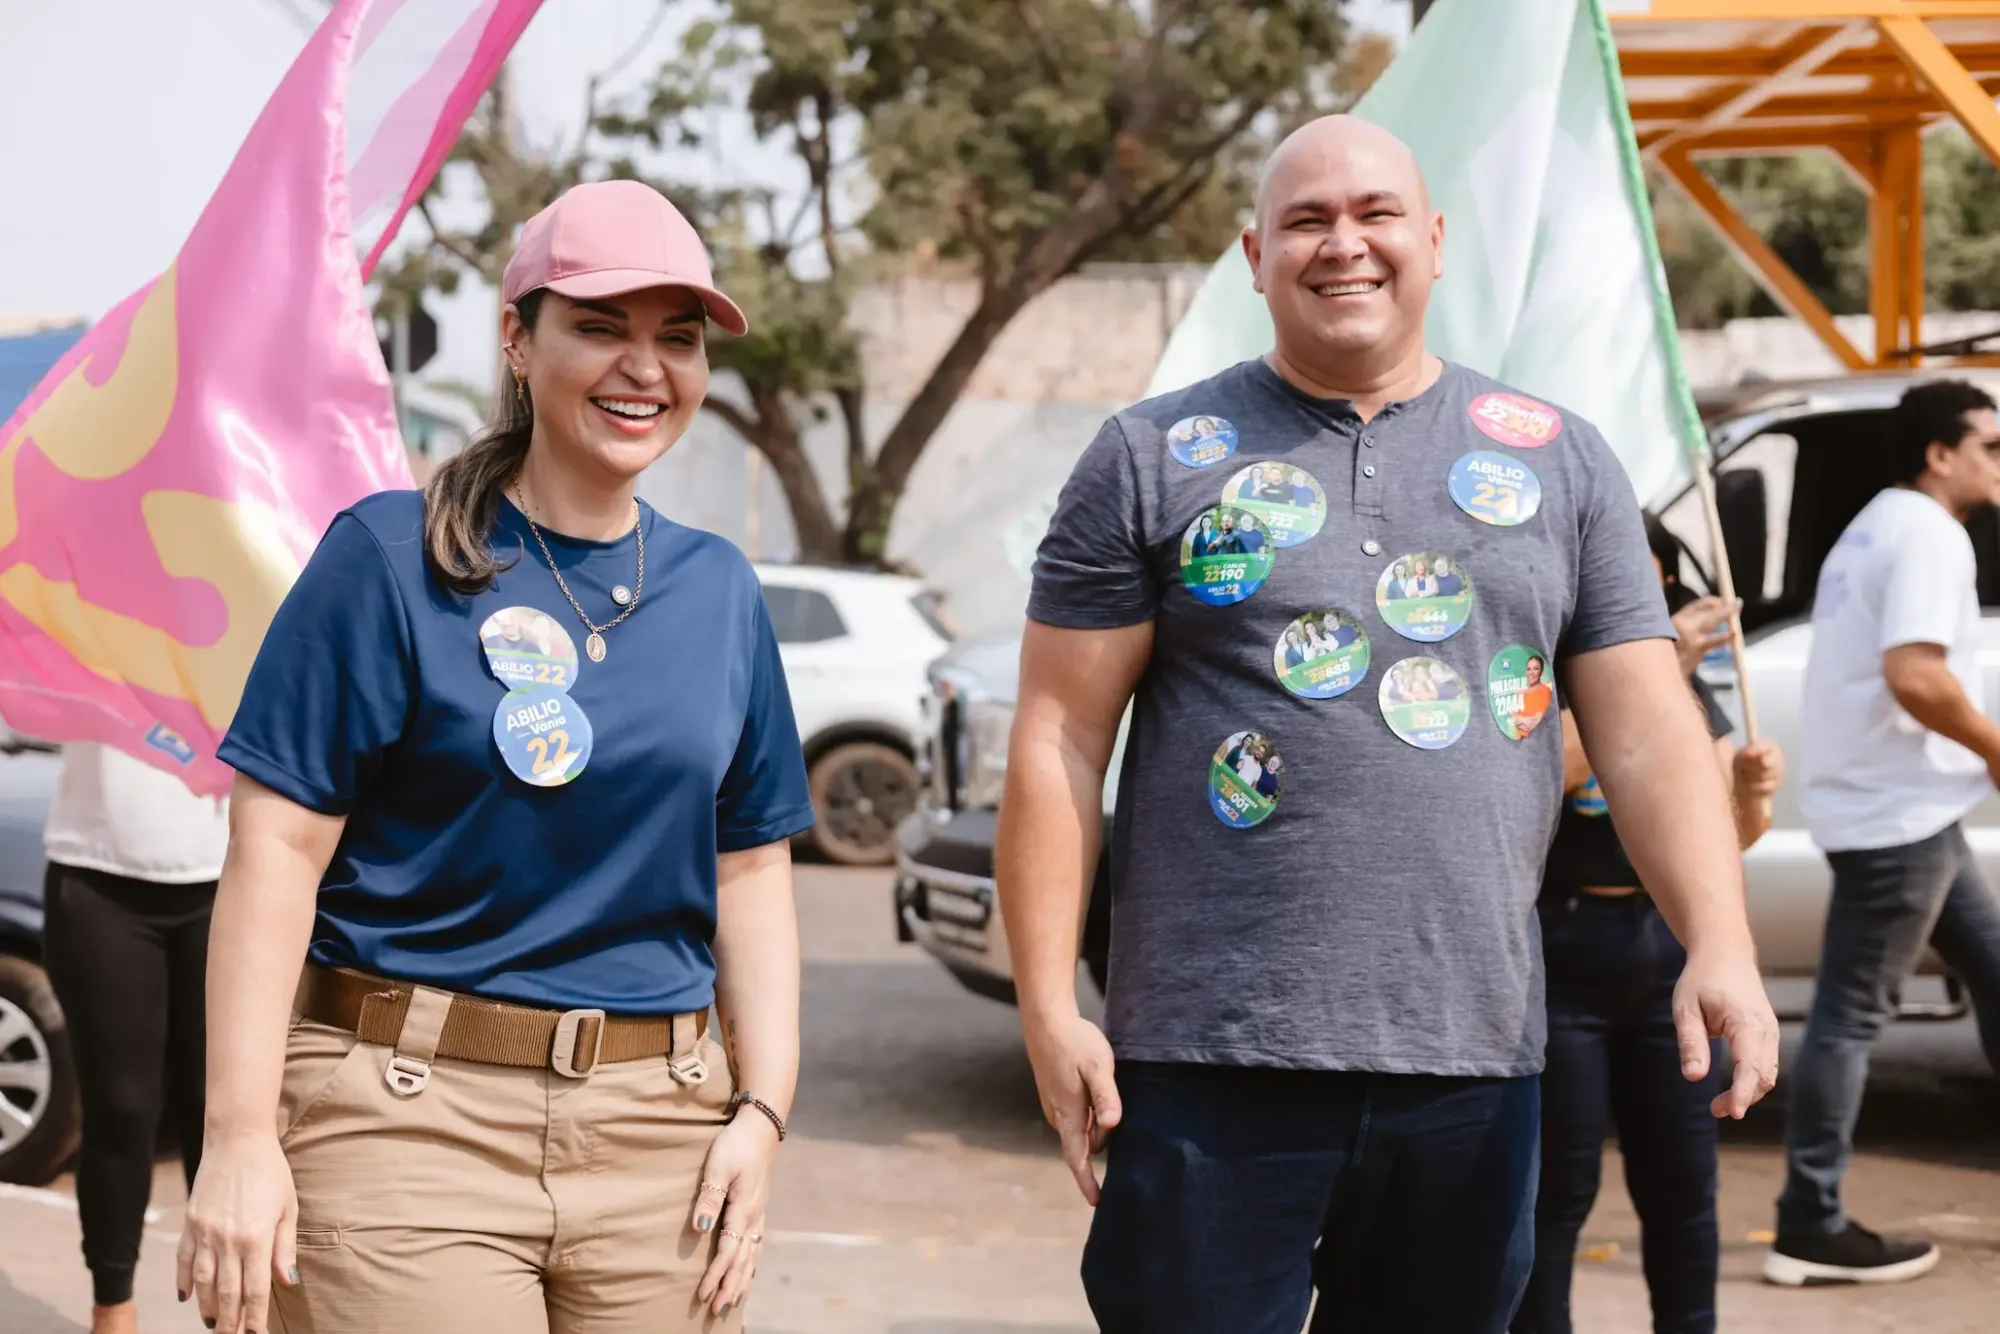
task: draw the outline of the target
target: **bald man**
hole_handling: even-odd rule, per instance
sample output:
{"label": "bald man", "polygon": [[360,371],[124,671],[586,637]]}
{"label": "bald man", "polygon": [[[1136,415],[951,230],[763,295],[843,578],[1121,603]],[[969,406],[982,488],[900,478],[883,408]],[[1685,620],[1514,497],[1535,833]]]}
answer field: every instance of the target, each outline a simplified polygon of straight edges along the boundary
{"label": "bald man", "polygon": [[[1733,824],[1705,722],[1680,674],[1637,503],[1615,457],[1590,424],[1424,351],[1424,319],[1445,232],[1410,150],[1377,127],[1336,116],[1290,136],[1268,164],[1244,247],[1276,329],[1271,354],[1112,416],[1079,460],[1037,558],[997,853],[999,888],[1027,1044],[1047,1117],[1095,1217],[1082,1268],[1092,1309],[1108,1334],[1298,1334],[1317,1287],[1316,1331],[1502,1334],[1530,1273],[1545,1021],[1535,898],[1562,791],[1561,729],[1510,738],[1478,698],[1496,656],[1518,644],[1545,658],[1574,713],[1633,860],[1690,957],[1676,1000],[1680,1047],[1690,1087],[1711,1078],[1709,1033],[1727,1034],[1737,1056],[1734,1087],[1714,1090],[1713,1113],[1739,1117],[1774,1082],[1777,1037],[1747,929]],[[1276,549],[1268,578],[1215,587],[1202,567],[1181,565],[1182,541],[1243,467],[1270,460],[1304,472],[1325,490],[1328,521],[1310,540]],[[1099,792],[1126,705],[1134,706],[1109,851],[1113,890],[1107,1034],[1080,1017],[1074,981],[1084,894],[1099,856]],[[1274,671],[1274,647],[1297,616],[1333,609],[1350,615],[1371,641],[1369,678],[1335,700],[1292,695]],[[1379,615],[1373,595],[1384,570],[1441,552],[1478,592],[1468,618]],[[1228,737],[1263,734],[1286,763],[1275,802],[1249,802],[1214,758]],[[1198,457],[1172,443],[1174,426],[1202,415],[1230,422],[1228,454]],[[1381,693],[1395,666],[1434,659],[1435,702],[1412,705]],[[1090,1155],[1109,1146],[1101,1187]]]}

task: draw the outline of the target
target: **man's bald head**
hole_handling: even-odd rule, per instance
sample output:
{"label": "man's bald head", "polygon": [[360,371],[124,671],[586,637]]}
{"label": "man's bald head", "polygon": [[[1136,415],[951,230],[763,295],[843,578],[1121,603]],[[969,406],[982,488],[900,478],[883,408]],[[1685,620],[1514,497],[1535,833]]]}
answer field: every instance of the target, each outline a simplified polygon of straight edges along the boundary
{"label": "man's bald head", "polygon": [[1339,114],[1316,118],[1290,133],[1264,162],[1256,182],[1255,209],[1256,226],[1263,227],[1277,190],[1295,190],[1327,174],[1327,168],[1336,164],[1361,168],[1361,174],[1378,178],[1385,187],[1405,192],[1413,206],[1428,214],[1430,206],[1427,186],[1414,152],[1391,132],[1355,115]]}
{"label": "man's bald head", "polygon": [[1342,115],[1316,119],[1289,135],[1268,160],[1258,182],[1257,216],[1244,236],[1246,255],[1273,318],[1279,361],[1322,385],[1355,385],[1421,361],[1424,321],[1431,285],[1442,273],[1443,218],[1433,211],[1415,154],[1391,133],[1357,117]]}

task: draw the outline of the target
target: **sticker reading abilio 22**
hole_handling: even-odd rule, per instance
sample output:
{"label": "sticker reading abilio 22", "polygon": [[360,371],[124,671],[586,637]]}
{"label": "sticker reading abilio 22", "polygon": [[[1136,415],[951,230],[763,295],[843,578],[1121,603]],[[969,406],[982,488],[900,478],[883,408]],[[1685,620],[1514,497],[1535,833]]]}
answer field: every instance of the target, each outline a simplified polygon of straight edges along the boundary
{"label": "sticker reading abilio 22", "polygon": [[1223,418],[1210,415],[1196,415],[1177,422],[1166,431],[1166,438],[1172,455],[1182,465],[1192,468],[1206,468],[1223,462],[1234,454],[1238,446],[1238,435],[1232,424]]}
{"label": "sticker reading abilio 22", "polygon": [[508,691],[495,710],[493,732],[501,755],[514,775],[535,786],[559,786],[573,780],[587,764],[593,745],[593,727],[579,706],[562,690],[539,686]]}
{"label": "sticker reading abilio 22", "polygon": [[1477,428],[1492,439],[1516,448],[1539,448],[1550,443],[1562,428],[1562,418],[1554,408],[1521,395],[1505,392],[1493,392],[1476,397],[1470,405],[1471,418]]}
{"label": "sticker reading abilio 22", "polygon": [[1542,497],[1541,483],[1533,470],[1507,456],[1491,451],[1475,451],[1460,458],[1451,468],[1447,481],[1448,491],[1455,503],[1473,518],[1494,526],[1514,526],[1527,522],[1538,511]]}

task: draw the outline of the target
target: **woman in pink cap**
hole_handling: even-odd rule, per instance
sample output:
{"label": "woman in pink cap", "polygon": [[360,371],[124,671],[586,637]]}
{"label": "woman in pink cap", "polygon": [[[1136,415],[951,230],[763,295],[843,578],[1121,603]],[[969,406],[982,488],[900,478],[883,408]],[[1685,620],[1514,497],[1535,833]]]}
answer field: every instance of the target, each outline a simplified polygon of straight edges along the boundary
{"label": "woman in pink cap", "polygon": [[320,1334],[490,1334],[735,1329],[760,1248],[769,1179],[797,1079],[799,963],[787,841],[813,823],[806,778],[776,641],[751,566],[726,540],[671,523],[634,497],[637,478],[685,433],[707,390],[706,326],[745,331],[686,219],[650,187],[625,181],[580,185],[528,223],[503,281],[503,340],[515,387],[495,428],[439,469],[424,491],[373,495],[337,517],[269,628],[221,754],[239,772],[210,948],[207,1134],[179,1257],[179,1285],[212,1328]]}

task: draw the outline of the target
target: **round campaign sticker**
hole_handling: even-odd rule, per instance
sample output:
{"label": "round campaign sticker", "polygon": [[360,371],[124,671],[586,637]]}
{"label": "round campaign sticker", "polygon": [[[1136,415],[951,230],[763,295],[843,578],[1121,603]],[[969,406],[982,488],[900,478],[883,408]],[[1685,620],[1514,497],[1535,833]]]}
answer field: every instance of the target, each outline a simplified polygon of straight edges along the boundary
{"label": "round campaign sticker", "polygon": [[1463,734],[1469,722],[1470,702],[1465,683],[1455,670],[1437,659],[1419,656],[1399,661],[1384,674],[1378,694],[1380,709],[1392,732],[1408,743],[1421,749],[1436,750],[1450,746]]}
{"label": "round campaign sticker", "polygon": [[1224,823],[1236,828],[1251,828],[1271,817],[1282,794],[1283,762],[1274,742],[1267,736],[1254,730],[1233,734],[1218,748],[1212,760],[1209,782],[1211,808]]}
{"label": "round campaign sticker", "polygon": [[1608,815],[1608,804],[1596,776],[1593,772],[1580,784],[1567,794],[1569,808],[1580,815],[1592,818],[1600,818]]}
{"label": "round campaign sticker", "polygon": [[1448,490],[1455,503],[1473,517],[1491,525],[1512,526],[1527,522],[1538,511],[1542,496],[1540,480],[1531,468],[1495,451],[1476,451],[1459,458],[1448,475]]}
{"label": "round campaign sticker", "polygon": [[1257,517],[1279,548],[1299,545],[1317,534],[1325,521],[1327,510],[1325,494],[1319,483],[1301,468],[1279,462],[1269,461],[1250,465],[1235,475],[1223,490],[1222,503],[1244,509]]}
{"label": "round campaign sticker", "polygon": [[1492,659],[1488,676],[1488,699],[1494,719],[1502,734],[1515,741],[1523,740],[1549,719],[1554,703],[1554,692],[1545,654],[1529,646],[1517,644],[1504,649]]}
{"label": "round campaign sticker", "polygon": [[1226,605],[1245,600],[1268,579],[1274,560],[1274,548],[1267,531],[1255,515],[1237,507],[1221,506],[1199,515],[1183,537],[1180,562],[1183,581],[1197,599],[1210,605]]}
{"label": "round campaign sticker", "polygon": [[549,686],[565,690],[576,684],[578,660],[577,649],[565,629],[550,615],[533,607],[513,606],[492,613],[480,628],[480,642],[495,677],[508,687]]}
{"label": "round campaign sticker", "polygon": [[1552,407],[1521,395],[1504,392],[1493,392],[1478,396],[1470,405],[1471,418],[1476,427],[1492,439],[1516,448],[1537,448],[1547,445],[1562,429],[1561,415]]}
{"label": "round campaign sticker", "polygon": [[1238,435],[1232,424],[1223,418],[1209,415],[1199,415],[1183,419],[1169,428],[1166,437],[1173,457],[1183,465],[1192,468],[1206,468],[1222,462],[1234,454],[1238,445]]}
{"label": "round campaign sticker", "polygon": [[1455,559],[1444,553],[1426,552],[1401,555],[1384,570],[1377,583],[1376,604],[1385,623],[1405,638],[1429,643],[1447,640],[1466,625],[1476,596],[1471,578]]}
{"label": "round campaign sticker", "polygon": [[1333,609],[1303,614],[1287,627],[1274,650],[1274,668],[1281,684],[1292,694],[1311,699],[1333,699],[1348,692],[1366,676],[1372,651],[1365,631],[1356,618]]}
{"label": "round campaign sticker", "polygon": [[494,738],[509,769],[524,782],[543,787],[559,786],[573,780],[587,764],[593,746],[593,731],[588,718],[566,692],[546,685],[511,689],[496,708],[493,725]]}

